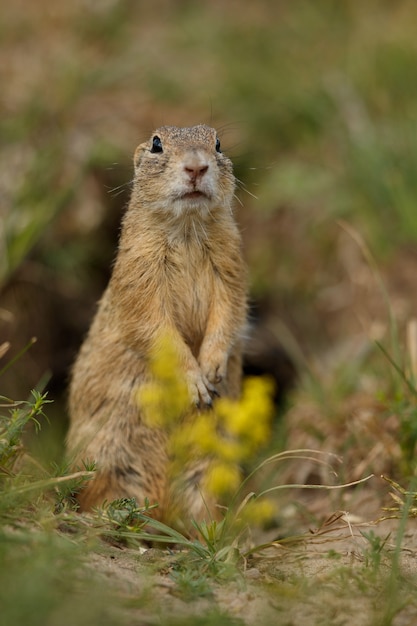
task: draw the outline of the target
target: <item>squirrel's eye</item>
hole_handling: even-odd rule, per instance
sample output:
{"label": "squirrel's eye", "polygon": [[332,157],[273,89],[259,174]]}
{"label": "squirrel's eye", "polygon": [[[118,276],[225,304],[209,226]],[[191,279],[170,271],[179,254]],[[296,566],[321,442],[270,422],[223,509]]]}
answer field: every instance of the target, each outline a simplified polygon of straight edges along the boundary
{"label": "squirrel's eye", "polygon": [[154,136],[152,141],[152,145],[151,152],[154,153],[162,153],[163,151],[161,139],[157,136]]}
{"label": "squirrel's eye", "polygon": [[219,138],[216,138],[216,143],[215,147],[216,151],[220,153],[221,151],[221,146]]}

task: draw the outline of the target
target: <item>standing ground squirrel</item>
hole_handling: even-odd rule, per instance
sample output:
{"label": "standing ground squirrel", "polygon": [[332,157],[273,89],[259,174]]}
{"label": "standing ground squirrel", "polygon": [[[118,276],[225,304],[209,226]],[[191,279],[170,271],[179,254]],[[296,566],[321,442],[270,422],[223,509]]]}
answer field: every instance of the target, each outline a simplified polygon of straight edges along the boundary
{"label": "standing ground squirrel", "polygon": [[[241,345],[246,319],[246,271],[241,252],[241,239],[231,209],[235,186],[232,163],[220,150],[220,142],[214,129],[204,125],[189,128],[163,127],[155,131],[150,140],[138,147],[134,156],[135,175],[130,204],[123,220],[118,253],[109,284],[100,301],[96,315],[73,368],[69,394],[70,426],[67,443],[69,457],[76,466],[84,460],[95,460],[97,473],[78,496],[81,510],[123,497],[134,497],[140,506],[146,497],[151,504],[157,502],[156,516],[166,521],[172,497],[167,471],[166,435],[160,429],[152,428],[142,419],[137,390],[149,376],[149,357],[156,342],[163,336],[171,337],[193,405],[210,406],[214,394],[239,396],[241,376]],[[188,490],[179,496],[184,514],[197,519],[204,516],[204,504],[198,483],[202,472],[193,472]]]}

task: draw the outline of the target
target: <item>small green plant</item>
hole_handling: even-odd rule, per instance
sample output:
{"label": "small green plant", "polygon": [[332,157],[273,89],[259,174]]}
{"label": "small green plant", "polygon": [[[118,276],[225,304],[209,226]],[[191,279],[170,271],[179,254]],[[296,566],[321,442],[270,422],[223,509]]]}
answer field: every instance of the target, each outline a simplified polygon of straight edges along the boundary
{"label": "small green plant", "polygon": [[96,466],[95,462],[83,463],[83,467],[80,472],[73,472],[68,462],[59,465],[52,462],[51,471],[51,478],[57,480],[54,487],[55,507],[55,513],[58,514],[67,511],[76,511],[78,508],[76,497],[85,484],[85,482],[93,477],[96,470]]}
{"label": "small green plant", "polygon": [[213,593],[212,588],[206,574],[199,571],[198,568],[191,568],[188,561],[184,559],[178,559],[171,569],[170,576],[171,580],[176,584],[176,592],[180,597],[186,601],[190,601],[197,598],[206,597],[212,597]]}
{"label": "small green plant", "polygon": [[2,408],[8,409],[8,414],[0,415],[0,475],[10,475],[14,466],[23,450],[21,443],[21,439],[24,431],[29,422],[33,423],[38,430],[40,427],[39,417],[45,417],[44,410],[44,405],[52,401],[47,398],[47,392],[43,394],[33,389],[32,394],[32,400],[16,402],[2,396],[0,398]]}
{"label": "small green plant", "polygon": [[389,532],[384,538],[379,536],[373,531],[366,532],[361,531],[361,534],[367,542],[367,548],[363,550],[363,554],[365,566],[371,574],[375,576],[379,573],[385,546],[391,535]]}

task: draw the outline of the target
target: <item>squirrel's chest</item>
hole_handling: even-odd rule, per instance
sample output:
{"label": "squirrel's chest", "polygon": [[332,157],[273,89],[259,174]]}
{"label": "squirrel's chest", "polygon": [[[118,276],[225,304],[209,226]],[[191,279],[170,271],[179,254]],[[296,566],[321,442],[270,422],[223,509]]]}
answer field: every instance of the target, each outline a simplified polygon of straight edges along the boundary
{"label": "squirrel's chest", "polygon": [[199,344],[204,336],[210,309],[214,295],[214,285],[215,277],[212,260],[208,254],[201,250],[183,250],[181,251],[174,251],[166,257],[164,269],[170,308],[174,317],[177,328],[190,343]]}

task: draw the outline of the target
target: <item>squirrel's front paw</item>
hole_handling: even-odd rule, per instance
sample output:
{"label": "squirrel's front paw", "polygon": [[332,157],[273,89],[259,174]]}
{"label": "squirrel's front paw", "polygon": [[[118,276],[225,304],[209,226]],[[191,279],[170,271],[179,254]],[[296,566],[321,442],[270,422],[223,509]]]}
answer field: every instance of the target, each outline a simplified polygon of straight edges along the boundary
{"label": "squirrel's front paw", "polygon": [[189,372],[187,377],[188,379],[188,385],[191,402],[199,408],[208,407],[212,407],[212,396],[218,395],[214,386],[201,372]]}
{"label": "squirrel's front paw", "polygon": [[204,354],[200,354],[200,364],[203,375],[209,382],[211,385],[215,385],[221,382],[226,377],[227,367],[228,355],[223,352],[213,352],[205,356]]}

